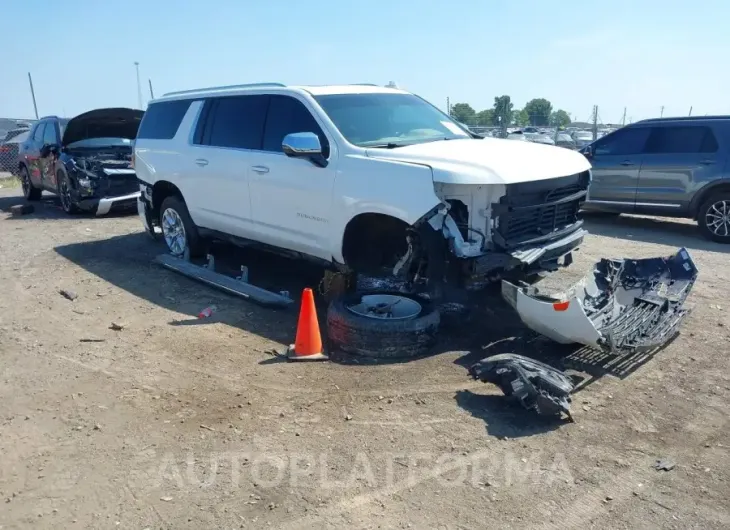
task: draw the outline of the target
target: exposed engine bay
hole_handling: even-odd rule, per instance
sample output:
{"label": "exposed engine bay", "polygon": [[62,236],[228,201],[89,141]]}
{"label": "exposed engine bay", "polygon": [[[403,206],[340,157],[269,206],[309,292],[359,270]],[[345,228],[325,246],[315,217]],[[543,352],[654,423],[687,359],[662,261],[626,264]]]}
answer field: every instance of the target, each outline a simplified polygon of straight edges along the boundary
{"label": "exposed engine bay", "polygon": [[511,184],[472,185],[437,183],[434,188],[442,203],[416,223],[408,237],[409,249],[393,270],[397,276],[415,270],[416,279],[427,278],[431,281],[446,277],[445,283],[474,290],[505,277],[523,278],[569,265],[572,261],[571,251],[581,244],[586,233],[578,216],[579,209],[587,194],[590,171],[559,178]]}
{"label": "exposed engine bay", "polygon": [[135,192],[138,188],[135,171],[132,167],[132,147],[120,146],[118,147],[88,148],[66,149],[67,156],[64,166],[76,187],[79,199],[94,197],[102,197],[122,195]]}

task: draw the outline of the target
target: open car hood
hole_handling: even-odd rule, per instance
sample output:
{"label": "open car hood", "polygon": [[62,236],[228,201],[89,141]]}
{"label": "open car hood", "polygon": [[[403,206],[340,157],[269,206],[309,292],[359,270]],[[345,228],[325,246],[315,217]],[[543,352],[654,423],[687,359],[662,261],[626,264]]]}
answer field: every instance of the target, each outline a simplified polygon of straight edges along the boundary
{"label": "open car hood", "polygon": [[126,138],[131,140],[135,139],[144,111],[127,108],[106,108],[89,111],[75,117],[69,121],[65,128],[62,140],[63,146],[83,140],[95,138]]}
{"label": "open car hood", "polygon": [[542,180],[577,174],[589,170],[591,166],[587,159],[579,153],[556,147],[532,142],[516,142],[512,140],[489,138],[482,139],[458,139],[428,142],[400,147],[392,149],[368,148],[366,155],[370,157],[426,165],[432,168],[434,181],[452,184],[508,184]]}

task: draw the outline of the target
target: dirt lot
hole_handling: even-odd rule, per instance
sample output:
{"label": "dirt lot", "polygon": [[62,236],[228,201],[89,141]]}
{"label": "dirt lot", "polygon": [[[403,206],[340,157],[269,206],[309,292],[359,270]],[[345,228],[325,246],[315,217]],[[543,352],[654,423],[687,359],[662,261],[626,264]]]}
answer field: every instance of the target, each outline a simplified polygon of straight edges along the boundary
{"label": "dirt lot", "polygon": [[[684,244],[700,267],[700,279],[689,300],[694,310],[676,341],[652,358],[616,359],[562,349],[525,331],[499,303],[475,318],[471,332],[443,334],[435,356],[415,361],[381,365],[353,363],[284,364],[270,353],[293,340],[296,312],[265,310],[208,289],[150,264],[162,247],[142,233],[137,217],[67,218],[49,197],[29,216],[10,217],[5,209],[22,201],[17,190],[0,190],[0,452],[0,527],[7,528],[498,528],[730,528],[730,443],[727,407],[729,397],[730,277],[727,248],[700,240],[692,223],[632,217],[588,219],[591,235],[572,268],[547,280],[555,285],[577,280],[597,258],[667,254]],[[575,424],[540,420],[505,402],[497,388],[470,381],[464,367],[486,355],[511,351],[532,355],[588,373],[588,385],[574,396]],[[252,281],[296,292],[317,282],[318,271],[263,255],[250,255]],[[219,310],[211,319],[195,320],[198,310],[213,303]],[[677,463],[670,472],[653,469],[657,458]],[[79,295],[73,302],[59,294],[61,288]],[[112,322],[124,324],[121,332],[109,329]]]}

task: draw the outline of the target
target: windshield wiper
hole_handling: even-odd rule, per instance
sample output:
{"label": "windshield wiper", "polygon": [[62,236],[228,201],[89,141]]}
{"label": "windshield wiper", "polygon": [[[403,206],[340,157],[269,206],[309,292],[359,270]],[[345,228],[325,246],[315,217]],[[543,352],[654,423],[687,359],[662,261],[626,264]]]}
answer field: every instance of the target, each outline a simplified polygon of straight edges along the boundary
{"label": "windshield wiper", "polygon": [[392,149],[400,147],[402,147],[409,144],[396,143],[391,142],[387,143],[371,145],[366,146],[369,148],[371,147],[374,148],[381,148]]}

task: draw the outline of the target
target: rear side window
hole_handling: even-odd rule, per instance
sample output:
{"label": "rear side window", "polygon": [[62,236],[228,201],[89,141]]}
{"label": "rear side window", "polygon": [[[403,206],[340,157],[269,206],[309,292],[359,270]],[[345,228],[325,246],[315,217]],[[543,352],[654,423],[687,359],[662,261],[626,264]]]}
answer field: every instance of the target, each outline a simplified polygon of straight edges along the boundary
{"label": "rear side window", "polygon": [[682,154],[705,153],[715,153],[718,149],[718,145],[715,136],[710,128],[706,126],[670,126],[668,127],[660,127],[654,128],[649,138],[647,145],[646,152],[654,154]]}
{"label": "rear side window", "polygon": [[172,139],[175,135],[192,101],[190,100],[177,100],[164,102],[154,103],[149,106],[144,115],[137,134],[137,139]]}
{"label": "rear side window", "polygon": [[261,150],[261,146],[269,96],[265,95],[252,95],[250,96],[237,96],[217,98],[208,101],[202,115],[205,122],[201,124],[202,128],[196,132],[196,141],[210,146]]}
{"label": "rear side window", "polygon": [[46,126],[46,122],[43,122],[39,123],[34,132],[33,137],[33,141],[40,143],[43,140],[44,132]]}
{"label": "rear side window", "polygon": [[311,132],[317,134],[323,149],[323,155],[328,158],[328,142],[320,127],[310,112],[301,102],[294,98],[286,96],[275,95],[271,97],[264,135],[263,150],[277,152],[282,152],[282,141],[287,134],[306,132]]}
{"label": "rear side window", "polygon": [[642,153],[646,144],[651,128],[634,127],[621,129],[598,140],[594,144],[594,155],[611,155],[624,156]]}

